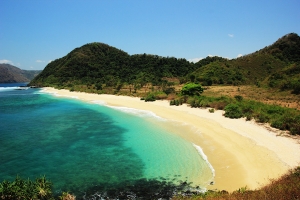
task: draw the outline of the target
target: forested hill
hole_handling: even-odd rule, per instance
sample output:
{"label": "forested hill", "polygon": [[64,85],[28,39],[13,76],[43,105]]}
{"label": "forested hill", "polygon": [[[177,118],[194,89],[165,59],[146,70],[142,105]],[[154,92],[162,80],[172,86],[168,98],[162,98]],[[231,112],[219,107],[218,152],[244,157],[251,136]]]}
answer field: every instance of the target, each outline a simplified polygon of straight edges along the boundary
{"label": "forested hill", "polygon": [[33,85],[43,86],[54,85],[62,85],[99,84],[104,85],[107,87],[114,87],[120,84],[138,84],[142,85],[147,83],[151,83],[158,86],[164,77],[182,77],[188,74],[191,70],[195,70],[195,65],[184,59],[179,59],[172,57],[162,57],[155,55],[142,54],[136,55],[130,55],[123,51],[102,43],[91,43],[75,49],[65,56],[48,64],[41,74],[34,79],[30,84]]}
{"label": "forested hill", "polygon": [[[295,32],[284,36],[271,45],[255,52],[236,59],[228,60],[219,58],[208,64],[199,66],[198,69],[190,74],[195,80],[207,85],[216,84],[230,84],[234,85],[249,84],[255,84],[258,86],[265,85],[263,86],[274,87],[282,89],[291,89],[300,88],[300,38]],[[201,61],[195,64],[198,65]]]}
{"label": "forested hill", "polygon": [[0,64],[0,83],[9,83],[24,82],[28,82],[34,78],[35,76],[41,72],[41,70],[23,70],[9,64]]}
{"label": "forested hill", "polygon": [[253,84],[292,90],[299,86],[300,74],[300,37],[294,33],[286,35],[279,39],[273,44],[255,52],[239,58],[231,60],[219,57],[207,57],[194,64],[189,62],[185,59],[180,59],[172,57],[163,57],[156,55],[143,54],[131,55],[114,47],[101,43],[90,43],[75,49],[65,56],[50,63],[46,67],[30,84],[40,86],[54,86],[70,88],[75,85],[87,85],[102,91],[102,87],[120,88],[127,84],[136,87],[142,87],[146,85],[159,86],[166,85],[171,78],[175,78],[182,83],[190,81],[199,82],[204,85],[219,84],[241,85],[242,84]]}

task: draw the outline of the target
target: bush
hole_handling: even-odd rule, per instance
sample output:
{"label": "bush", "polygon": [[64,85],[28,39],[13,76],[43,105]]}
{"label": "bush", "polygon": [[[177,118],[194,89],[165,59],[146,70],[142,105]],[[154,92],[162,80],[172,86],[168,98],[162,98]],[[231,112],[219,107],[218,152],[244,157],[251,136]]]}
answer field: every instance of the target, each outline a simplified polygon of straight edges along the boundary
{"label": "bush", "polygon": [[210,114],[211,113],[214,113],[215,112],[214,108],[213,108],[209,109]]}
{"label": "bush", "polygon": [[144,98],[145,102],[151,101],[155,101],[156,99],[154,94],[153,93],[149,93],[145,98],[145,100]]}
{"label": "bush", "polygon": [[24,180],[17,176],[15,180],[11,182],[5,180],[1,183],[0,184],[0,198],[3,199],[53,199],[52,192],[52,183],[46,180],[45,176],[36,179],[36,181],[34,182],[28,179],[29,180]]}
{"label": "bush", "polygon": [[170,106],[175,105],[175,100],[171,100],[170,102]]}
{"label": "bush", "polygon": [[155,98],[155,99],[159,100],[160,99],[166,99],[167,98],[167,94],[163,92],[158,92],[160,93],[154,94]]}
{"label": "bush", "polygon": [[265,123],[269,122],[270,118],[269,117],[266,113],[262,112],[261,113],[260,112],[256,118],[257,121],[261,123]]}
{"label": "bush", "polygon": [[234,118],[239,118],[243,117],[243,114],[241,108],[236,104],[229,104],[225,107],[224,111],[225,109],[225,117]]}
{"label": "bush", "polygon": [[189,84],[185,84],[182,88],[181,93],[183,95],[192,96],[196,95],[199,96],[203,91],[203,89],[201,85],[200,84],[192,83],[187,83]]}
{"label": "bush", "polygon": [[212,107],[218,110],[222,110],[229,104],[226,102],[212,102],[211,104],[210,102],[210,107]]}
{"label": "bush", "polygon": [[233,97],[238,101],[242,101],[243,100],[243,96],[237,95]]}
{"label": "bush", "polygon": [[284,122],[282,118],[277,118],[277,119],[271,122],[271,126],[278,129],[284,130]]}

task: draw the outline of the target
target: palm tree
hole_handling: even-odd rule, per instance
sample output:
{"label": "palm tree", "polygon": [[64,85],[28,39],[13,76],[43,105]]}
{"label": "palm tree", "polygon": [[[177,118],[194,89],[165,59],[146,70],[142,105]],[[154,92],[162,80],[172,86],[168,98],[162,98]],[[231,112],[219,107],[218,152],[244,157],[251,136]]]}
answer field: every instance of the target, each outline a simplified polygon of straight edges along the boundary
{"label": "palm tree", "polygon": [[48,181],[47,181],[45,176],[43,176],[41,177],[36,179],[36,188],[38,195],[39,198],[43,199],[47,199],[51,197],[52,195],[52,189],[51,191],[52,183]]}

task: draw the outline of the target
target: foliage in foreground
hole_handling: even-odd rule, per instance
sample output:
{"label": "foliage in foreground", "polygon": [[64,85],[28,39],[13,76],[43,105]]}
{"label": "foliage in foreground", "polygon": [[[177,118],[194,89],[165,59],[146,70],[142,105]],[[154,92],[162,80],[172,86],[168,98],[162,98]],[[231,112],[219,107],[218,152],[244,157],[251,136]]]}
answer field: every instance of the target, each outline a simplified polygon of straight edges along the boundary
{"label": "foliage in foreground", "polygon": [[[116,183],[101,185],[96,185],[90,188],[82,194],[84,196],[79,195],[77,199],[161,199],[186,199],[225,200],[239,200],[254,199],[259,200],[266,199],[291,200],[300,198],[300,167],[297,167],[278,179],[271,180],[270,184],[259,189],[254,190],[250,190],[246,187],[241,188],[231,193],[224,191],[214,191],[210,190],[206,192],[201,191],[201,189],[197,187],[195,188],[191,187],[191,183],[183,182],[175,184],[165,179],[159,180],[149,179],[141,179],[132,181],[128,181],[117,184]],[[45,176],[36,179],[35,182],[29,180],[24,180],[17,176],[13,182],[3,181],[0,185],[0,199],[48,199],[75,200],[75,196],[67,192],[63,192],[60,197],[54,197],[52,191],[52,183],[46,180]],[[80,191],[71,191],[75,193]]]}
{"label": "foliage in foreground", "polygon": [[36,179],[34,182],[28,179],[29,180],[24,180],[17,176],[14,181],[10,182],[10,181],[5,180],[1,183],[0,184],[0,199],[53,199],[52,194],[52,183],[47,180],[45,176]]}
{"label": "foliage in foreground", "polygon": [[260,200],[272,199],[281,200],[295,200],[300,199],[300,167],[295,168],[297,169],[292,170],[288,173],[280,178],[276,180],[271,180],[271,183],[268,185],[256,190],[248,190],[247,187],[241,188],[234,192],[229,194],[228,192],[224,191],[209,191],[203,194],[199,194],[191,196],[178,196],[173,199],[190,199],[221,200],[253,200],[251,199]]}
{"label": "foliage in foreground", "polygon": [[86,199],[84,200],[93,199],[171,199],[175,195],[183,194],[191,196],[200,193],[202,190],[198,187],[192,187],[190,183],[182,181],[175,183],[166,179],[162,178],[158,180],[156,179],[147,179],[129,180],[119,183],[110,183],[98,184],[88,188],[86,191],[71,191],[77,194],[76,197],[68,192],[62,192],[62,196],[53,195],[51,182],[47,181],[45,177],[38,178],[35,182],[29,180],[24,180],[17,176],[17,177],[13,182],[3,181],[0,185],[0,199],[26,199],[30,200],[43,199],[50,199],[54,200],[56,199],[65,200]]}

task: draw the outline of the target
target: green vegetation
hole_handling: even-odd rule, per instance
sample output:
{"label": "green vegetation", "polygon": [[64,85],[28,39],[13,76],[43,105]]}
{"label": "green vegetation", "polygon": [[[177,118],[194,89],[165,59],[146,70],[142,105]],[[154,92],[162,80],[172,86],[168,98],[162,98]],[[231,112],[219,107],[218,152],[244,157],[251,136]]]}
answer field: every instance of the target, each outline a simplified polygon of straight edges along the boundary
{"label": "green vegetation", "polygon": [[45,176],[38,178],[34,182],[28,179],[29,180],[24,180],[17,176],[15,180],[12,182],[4,180],[0,185],[0,199],[53,199],[52,192],[52,183],[47,180],[46,180]]}
{"label": "green vegetation", "polygon": [[203,89],[201,85],[200,84],[192,83],[189,83],[185,84],[182,88],[181,93],[182,95],[195,96],[200,96],[200,95],[203,91]]}
{"label": "green vegetation", "polygon": [[219,110],[225,110],[224,117],[235,118],[240,118],[245,117],[247,121],[253,119],[260,123],[269,123],[273,127],[282,130],[288,130],[292,134],[296,134],[300,135],[300,111],[295,109],[287,108],[275,105],[270,105],[255,101],[243,99],[241,96],[235,96],[235,98],[225,97],[227,96],[215,97],[208,97],[203,95],[201,96],[190,96],[186,102],[192,107],[210,107]]}
{"label": "green vegetation", "polygon": [[64,57],[53,61],[47,65],[43,72],[32,81],[29,85],[46,86],[51,86],[63,88],[69,88],[73,87],[76,91],[78,86],[85,85],[97,90],[114,89],[118,91],[125,85],[131,86],[134,90],[148,86],[149,84],[153,86],[165,87],[167,83],[164,78],[183,77],[191,71],[195,70],[195,65],[184,59],[179,59],[172,57],[162,57],[155,55],[142,54],[129,56],[126,52],[102,43],[90,43],[74,50]]}
{"label": "green vegetation", "polygon": [[202,60],[195,64],[198,68],[187,76],[192,76],[195,81],[202,83],[202,85],[207,86],[214,84],[240,85],[245,84],[255,84],[258,86],[267,86],[279,88],[283,90],[293,90],[297,93],[299,86],[300,79],[299,75],[300,51],[300,37],[296,34],[292,33],[284,36],[278,40],[273,44],[251,54],[243,56],[239,58],[230,60],[217,57],[213,57],[209,60]]}
{"label": "green vegetation", "polygon": [[[12,200],[19,199],[34,200],[38,199],[43,200],[43,199],[47,200],[56,199],[53,194],[52,188],[52,184],[51,182],[47,180],[45,176],[38,177],[35,181],[31,181],[30,179],[25,180],[17,176],[14,181],[11,182],[6,180],[0,183],[0,199],[14,199]],[[75,196],[67,192],[63,192],[59,199],[64,200],[74,200]]]}
{"label": "green vegetation", "polygon": [[[288,90],[296,94],[300,94],[300,72],[299,68],[300,58],[300,37],[294,33],[286,35],[278,40],[273,44],[251,54],[243,56],[239,58],[231,60],[219,57],[207,57],[194,64],[184,59],[179,59],[172,57],[163,57],[156,55],[142,54],[130,55],[123,51],[102,43],[91,43],[75,49],[65,56],[49,63],[43,71],[30,82],[30,85],[41,86],[52,86],[58,88],[65,88],[74,91],[117,94],[121,92],[123,88],[128,88],[127,94],[131,95],[142,89],[147,90],[151,88],[162,91],[168,95],[175,92],[173,85],[191,82],[195,83],[199,83],[204,86],[209,86],[213,84],[226,85],[241,85],[250,84],[262,87],[278,88],[282,90]],[[177,82],[169,81],[175,78]]]}

